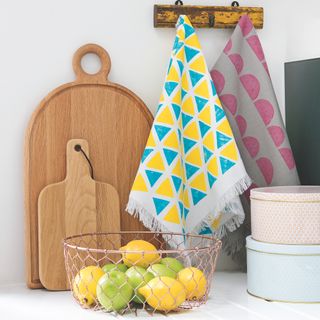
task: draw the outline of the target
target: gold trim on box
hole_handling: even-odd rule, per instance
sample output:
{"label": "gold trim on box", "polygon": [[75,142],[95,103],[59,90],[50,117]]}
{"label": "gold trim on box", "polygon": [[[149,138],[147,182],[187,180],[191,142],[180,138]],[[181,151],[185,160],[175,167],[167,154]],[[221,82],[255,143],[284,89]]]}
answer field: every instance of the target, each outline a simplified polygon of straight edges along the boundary
{"label": "gold trim on box", "polygon": [[282,253],[274,252],[276,253],[262,251],[254,249],[248,248],[248,246],[246,246],[247,250],[250,251],[248,250],[252,251],[262,253],[273,255],[277,255],[294,256],[320,256],[320,254],[294,254],[286,253]]}
{"label": "gold trim on box", "polygon": [[311,302],[305,301],[291,301],[281,300],[277,300],[273,299],[265,298],[255,295],[251,293],[247,290],[247,293],[252,296],[259,299],[264,300],[268,302],[277,302],[286,303],[303,304],[320,304],[320,301]]}
{"label": "gold trim on box", "polygon": [[262,199],[251,197],[250,196],[250,200],[253,200],[267,202],[275,202],[292,203],[319,203],[320,205],[320,200],[307,200],[301,201],[289,200],[291,201],[287,200],[276,200],[266,199]]}

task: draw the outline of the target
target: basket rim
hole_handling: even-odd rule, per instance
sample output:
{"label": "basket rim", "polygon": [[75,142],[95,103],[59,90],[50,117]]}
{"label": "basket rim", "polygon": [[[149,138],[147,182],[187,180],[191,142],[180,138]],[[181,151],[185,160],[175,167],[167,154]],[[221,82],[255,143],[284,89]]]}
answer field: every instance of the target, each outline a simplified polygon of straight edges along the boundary
{"label": "basket rim", "polygon": [[[128,253],[139,253],[143,252],[144,254],[165,253],[190,252],[199,251],[214,250],[219,251],[222,245],[222,241],[214,236],[208,236],[191,233],[184,233],[186,234],[175,232],[166,232],[144,231],[119,231],[117,232],[104,232],[86,233],[74,235],[64,238],[63,241],[64,248],[69,248],[78,250],[82,251],[86,251],[98,253],[111,253],[115,254]],[[118,234],[146,234],[169,235],[174,235],[205,239],[210,240],[214,243],[208,246],[198,247],[179,249],[151,250],[133,250],[97,249],[70,244],[68,241],[86,236],[103,235],[115,235]]]}

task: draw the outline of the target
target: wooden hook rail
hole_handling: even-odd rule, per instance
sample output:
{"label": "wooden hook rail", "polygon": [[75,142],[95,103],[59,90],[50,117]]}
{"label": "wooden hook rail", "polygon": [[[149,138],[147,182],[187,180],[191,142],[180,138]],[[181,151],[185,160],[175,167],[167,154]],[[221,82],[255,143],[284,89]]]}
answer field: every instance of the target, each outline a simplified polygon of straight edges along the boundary
{"label": "wooden hook rail", "polygon": [[179,15],[187,15],[194,27],[201,28],[234,28],[242,15],[247,14],[250,18],[255,28],[262,29],[264,20],[263,11],[263,7],[256,7],[226,6],[205,6],[185,5],[184,6],[180,0],[180,5],[154,5],[154,28],[174,28],[178,19]]}

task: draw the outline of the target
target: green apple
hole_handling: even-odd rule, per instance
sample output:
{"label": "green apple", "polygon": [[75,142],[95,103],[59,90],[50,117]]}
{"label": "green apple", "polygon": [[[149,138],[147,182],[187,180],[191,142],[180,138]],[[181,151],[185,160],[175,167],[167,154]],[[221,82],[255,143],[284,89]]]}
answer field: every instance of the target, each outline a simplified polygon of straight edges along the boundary
{"label": "green apple", "polygon": [[97,296],[98,300],[103,307],[108,311],[118,311],[126,307],[129,302],[132,298],[133,294],[133,289],[128,282],[128,279],[124,272],[118,271],[111,271],[104,274],[99,280],[97,286]]}
{"label": "green apple", "polygon": [[151,273],[156,277],[165,276],[173,278],[176,278],[177,274],[176,272],[170,269],[170,268],[163,264],[154,264],[150,266],[149,266],[147,270],[147,271]]}
{"label": "green apple", "polygon": [[107,263],[109,264],[105,264],[102,268],[102,270],[106,273],[112,271],[117,271],[126,272],[127,268],[128,269],[126,265],[124,264],[117,264]]}
{"label": "green apple", "polygon": [[145,299],[142,295],[137,292],[139,288],[146,285],[150,280],[154,278],[154,275],[143,268],[139,266],[132,266],[125,273],[128,278],[128,281],[134,290],[135,294],[133,301],[137,303],[142,303],[146,300]]}
{"label": "green apple", "polygon": [[161,259],[160,264],[166,265],[168,268],[176,272],[177,274],[180,270],[184,269],[184,265],[177,259],[171,257],[168,257]]}

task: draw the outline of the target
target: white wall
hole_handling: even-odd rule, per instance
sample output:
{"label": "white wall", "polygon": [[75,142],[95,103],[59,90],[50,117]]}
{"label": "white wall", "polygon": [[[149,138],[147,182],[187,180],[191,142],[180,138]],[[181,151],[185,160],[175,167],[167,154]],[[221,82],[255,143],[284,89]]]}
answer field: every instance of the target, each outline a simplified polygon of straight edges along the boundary
{"label": "white wall", "polygon": [[[23,143],[24,133],[29,117],[40,100],[51,90],[61,84],[74,78],[71,66],[72,53],[80,46],[88,42],[97,42],[108,50],[112,59],[112,68],[109,79],[120,83],[135,91],[154,113],[160,93],[174,36],[174,29],[153,29],[153,3],[173,3],[173,0],[50,0],[0,0],[0,106],[0,129],[1,143],[0,170],[1,174],[0,187],[1,212],[0,233],[0,283],[24,282],[23,205]],[[241,0],[241,5],[263,6],[265,10],[265,28],[259,32],[282,110],[284,106],[284,86],[283,63],[288,60],[301,59],[320,56],[320,45],[317,41],[320,24],[317,9],[318,0],[309,0],[306,8],[306,1],[290,0],[246,0]],[[228,30],[199,30],[198,33],[209,67],[215,62],[232,31]],[[221,0],[186,0],[185,3],[229,5],[231,1]],[[222,258],[222,267],[232,268],[232,264]]]}

